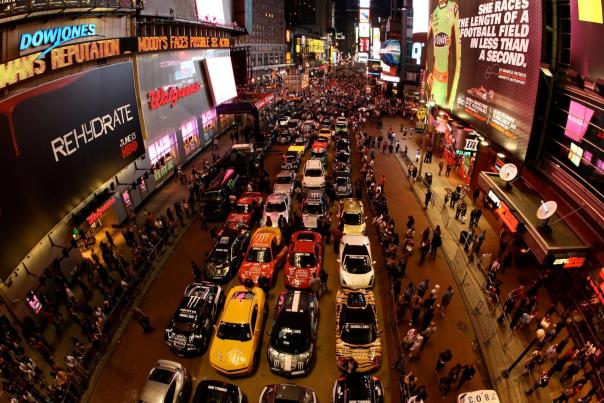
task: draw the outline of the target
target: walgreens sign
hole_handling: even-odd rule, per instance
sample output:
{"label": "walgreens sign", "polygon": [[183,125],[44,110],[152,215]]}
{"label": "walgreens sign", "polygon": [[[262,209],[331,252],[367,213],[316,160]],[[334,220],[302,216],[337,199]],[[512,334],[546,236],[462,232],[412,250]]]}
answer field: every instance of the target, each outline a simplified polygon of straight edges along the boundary
{"label": "walgreens sign", "polygon": [[169,104],[171,108],[181,99],[196,93],[200,92],[202,87],[200,83],[197,82],[192,84],[180,87],[174,86],[164,88],[160,88],[153,90],[148,93],[149,102],[148,104],[150,110],[155,110]]}

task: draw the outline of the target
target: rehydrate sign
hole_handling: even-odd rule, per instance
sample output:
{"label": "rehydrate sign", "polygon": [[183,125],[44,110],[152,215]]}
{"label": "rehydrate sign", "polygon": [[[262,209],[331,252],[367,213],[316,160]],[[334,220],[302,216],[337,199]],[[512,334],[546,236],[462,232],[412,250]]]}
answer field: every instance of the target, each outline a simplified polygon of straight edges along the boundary
{"label": "rehydrate sign", "polygon": [[41,46],[50,46],[36,58],[41,59],[49,52],[56,47],[68,42],[85,37],[92,37],[97,36],[96,31],[96,24],[81,24],[79,25],[70,25],[61,27],[57,27],[35,31],[34,33],[26,33],[21,35],[20,42],[19,51],[22,52],[32,48],[37,48]]}

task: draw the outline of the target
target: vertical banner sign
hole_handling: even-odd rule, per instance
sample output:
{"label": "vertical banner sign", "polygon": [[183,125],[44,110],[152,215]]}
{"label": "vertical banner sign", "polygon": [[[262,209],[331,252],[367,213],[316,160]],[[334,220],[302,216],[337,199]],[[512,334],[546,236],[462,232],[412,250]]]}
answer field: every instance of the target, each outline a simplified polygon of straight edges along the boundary
{"label": "vertical banner sign", "polygon": [[541,1],[519,0],[515,1],[499,0],[492,1],[472,0],[464,1],[430,0],[430,15],[427,50],[426,85],[427,97],[443,108],[450,110],[456,115],[468,121],[480,132],[521,160],[525,159],[530,137],[539,78],[542,30]]}
{"label": "vertical banner sign", "polygon": [[80,203],[114,175],[144,153],[135,89],[132,63],[127,62],[93,69],[42,85],[0,102],[0,168],[3,173],[0,177],[0,186],[7,194],[0,199],[0,275],[4,279],[45,235]]}

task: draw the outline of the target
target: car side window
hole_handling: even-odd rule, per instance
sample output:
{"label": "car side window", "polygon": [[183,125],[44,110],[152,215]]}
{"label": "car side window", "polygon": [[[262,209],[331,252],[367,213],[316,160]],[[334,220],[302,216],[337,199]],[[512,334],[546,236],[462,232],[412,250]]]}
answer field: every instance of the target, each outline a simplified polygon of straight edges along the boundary
{"label": "car side window", "polygon": [[254,306],[251,318],[251,324],[252,332],[254,332],[256,326],[256,322],[258,314],[258,305]]}
{"label": "car side window", "polygon": [[174,402],[174,398],[176,386],[176,382],[173,382],[168,389],[164,397],[164,403],[172,403]]}

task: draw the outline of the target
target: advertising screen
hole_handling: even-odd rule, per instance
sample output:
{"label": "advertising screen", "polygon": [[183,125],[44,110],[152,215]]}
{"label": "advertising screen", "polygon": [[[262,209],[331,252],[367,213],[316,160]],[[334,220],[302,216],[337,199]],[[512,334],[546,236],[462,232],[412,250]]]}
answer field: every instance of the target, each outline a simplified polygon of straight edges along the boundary
{"label": "advertising screen", "polygon": [[413,33],[423,33],[428,32],[429,14],[429,2],[425,0],[413,0],[412,4],[413,10]]}
{"label": "advertising screen", "polygon": [[359,41],[359,52],[369,52],[369,38],[360,38]]}
{"label": "advertising screen", "polygon": [[369,38],[370,36],[370,34],[371,28],[369,23],[359,23],[359,32],[358,34],[359,38]]}
{"label": "advertising screen", "polygon": [[594,113],[594,110],[586,107],[576,102],[571,100],[569,108],[569,112],[565,129],[564,134],[571,139],[580,143],[587,130],[590,121]]}
{"label": "advertising screen", "polygon": [[176,18],[190,20],[196,20],[197,16],[195,0],[145,0],[144,7],[141,11],[141,15],[162,16],[170,17],[173,16]]}
{"label": "advertising screen", "polygon": [[237,92],[230,55],[225,57],[218,57],[204,59],[207,76],[209,81],[208,83],[211,91],[214,106],[220,105],[224,102],[234,98],[237,96]]}
{"label": "advertising screen", "polygon": [[380,37],[381,39],[380,33],[380,29],[379,27],[375,27],[373,28],[372,29],[372,48],[371,57],[376,59],[379,58],[379,53],[381,46]]}
{"label": "advertising screen", "polygon": [[460,2],[445,0],[430,0],[430,21],[427,44],[426,89],[428,98],[471,124],[474,128],[522,161],[526,156],[532,125],[540,68],[541,42],[541,1],[493,2],[486,3],[476,0]]}
{"label": "advertising screen", "polygon": [[362,23],[368,23],[369,21],[370,14],[370,10],[368,9],[360,9],[359,12],[359,21]]}
{"label": "advertising screen", "polygon": [[94,69],[36,87],[0,103],[0,166],[3,173],[0,177],[0,185],[7,193],[0,200],[0,274],[4,279],[38,242],[73,209],[119,171],[144,153],[144,146],[140,126],[132,63],[123,63]]}
{"label": "advertising screen", "polygon": [[604,0],[575,0],[570,1],[571,13],[571,68],[575,70],[582,76],[588,76],[595,79],[604,77],[604,52],[602,52],[602,42],[593,38],[602,38],[604,35],[604,29],[603,6]]}
{"label": "advertising screen", "polygon": [[368,61],[367,70],[367,74],[373,76],[379,77],[381,72],[381,61],[378,59],[369,59]]}
{"label": "advertising screen", "polygon": [[198,19],[202,21],[220,24],[230,24],[232,21],[232,13],[231,9],[232,5],[232,0],[196,0]]}
{"label": "advertising screen", "polygon": [[580,165],[581,159],[582,159],[584,150],[580,147],[574,143],[571,143],[569,152],[568,157],[571,162],[576,166],[578,167]]}
{"label": "advertising screen", "polygon": [[359,0],[359,7],[362,8],[370,8],[370,0]]}

